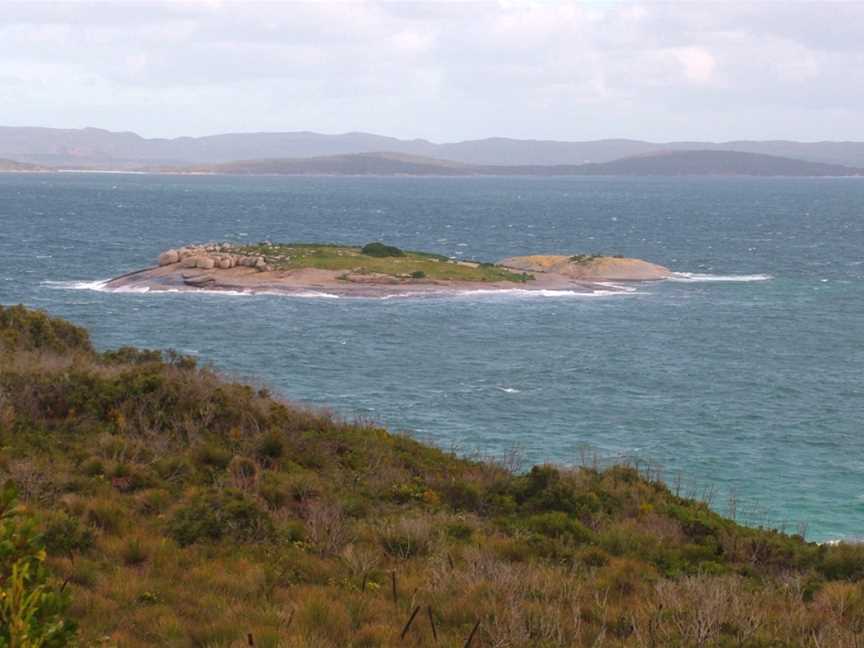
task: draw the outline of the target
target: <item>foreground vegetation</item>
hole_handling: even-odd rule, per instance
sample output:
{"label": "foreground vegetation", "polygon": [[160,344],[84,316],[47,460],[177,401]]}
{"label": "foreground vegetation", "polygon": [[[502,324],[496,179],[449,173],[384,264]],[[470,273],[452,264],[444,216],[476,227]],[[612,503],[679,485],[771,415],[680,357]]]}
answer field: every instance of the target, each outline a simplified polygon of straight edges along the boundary
{"label": "foreground vegetation", "polygon": [[409,279],[487,282],[524,282],[533,278],[530,274],[513,272],[495,264],[454,260],[442,255],[411,251],[406,251],[379,243],[371,243],[363,247],[357,247],[327,244],[281,244],[263,243],[257,245],[237,246],[235,252],[250,256],[261,256],[273,269],[282,270],[312,268],[358,274],[380,274]]}
{"label": "foreground vegetation", "polygon": [[[40,526],[30,537],[42,579],[29,585],[48,597],[42,625],[65,618],[78,625],[81,646],[271,646],[298,647],[387,646],[718,646],[727,647],[860,646],[864,628],[864,550],[854,545],[820,546],[775,531],[742,527],[630,467],[566,470],[540,465],[523,474],[494,463],[466,460],[372,426],[347,422],[278,401],[265,390],[227,381],[183,356],[127,348],[97,353],[82,328],[15,306],[0,310],[0,478],[9,479]],[[0,610],[8,602],[10,542],[0,535]],[[0,646],[69,645],[72,624],[61,622],[65,634],[52,644],[0,642]]]}

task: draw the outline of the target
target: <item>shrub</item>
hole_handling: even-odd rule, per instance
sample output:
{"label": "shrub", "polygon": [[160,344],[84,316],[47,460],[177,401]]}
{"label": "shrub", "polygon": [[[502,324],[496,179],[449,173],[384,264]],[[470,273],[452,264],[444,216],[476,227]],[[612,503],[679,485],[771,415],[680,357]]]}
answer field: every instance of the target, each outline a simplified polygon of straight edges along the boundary
{"label": "shrub", "polygon": [[62,648],[73,643],[76,632],[75,625],[65,617],[69,602],[68,597],[49,586],[49,574],[45,564],[46,552],[35,531],[35,523],[17,504],[17,494],[11,482],[7,482],[0,490],[0,646],[9,646],[15,648]]}
{"label": "shrub", "polygon": [[93,587],[104,575],[104,566],[99,561],[87,559],[77,558],[72,565],[72,570],[68,577],[72,583],[86,587]]}
{"label": "shrub", "polygon": [[564,481],[559,470],[550,466],[534,466],[530,472],[515,483],[515,500],[527,510],[540,512],[545,511],[558,511],[568,513],[580,513],[585,514],[595,511],[600,505],[593,493],[579,494],[572,485]]}
{"label": "shrub", "polygon": [[162,361],[162,354],[160,351],[141,349],[126,346],[104,352],[100,356],[101,360],[107,364],[136,364],[157,363]]}
{"label": "shrub", "polygon": [[291,495],[285,479],[281,474],[273,472],[264,472],[258,483],[258,494],[267,504],[272,509],[280,509],[288,503]]}
{"label": "shrub", "polygon": [[346,516],[357,519],[366,517],[369,513],[369,506],[367,502],[360,497],[356,496],[347,496],[343,503],[343,510]]}
{"label": "shrub", "polygon": [[299,520],[289,520],[283,524],[279,530],[280,538],[286,542],[294,543],[303,541],[305,537],[305,525]]}
{"label": "shrub", "polygon": [[352,628],[349,614],[339,600],[319,595],[313,594],[305,598],[297,614],[297,621],[306,640],[302,645],[321,645],[313,639],[324,639],[330,643],[324,645],[345,646],[349,645]]}
{"label": "shrub", "polygon": [[401,518],[394,524],[387,525],[382,529],[380,538],[383,549],[390,555],[401,560],[406,560],[410,558],[427,554],[431,547],[433,531],[429,521],[422,518]]}
{"label": "shrub", "polygon": [[87,331],[61,319],[51,317],[41,311],[27,309],[20,305],[6,308],[0,305],[0,350],[49,350],[57,352],[80,351],[91,354],[93,351]]}
{"label": "shrub", "polygon": [[599,570],[597,582],[599,589],[608,591],[614,595],[624,597],[636,594],[653,583],[657,578],[657,572],[649,565],[632,559],[617,559]]}
{"label": "shrub", "polygon": [[91,530],[81,523],[80,519],[65,513],[60,513],[49,517],[42,535],[43,542],[46,548],[51,554],[67,556],[72,556],[77,552],[87,551],[93,545],[93,534]]}
{"label": "shrub", "polygon": [[610,557],[608,553],[599,547],[587,547],[577,554],[577,559],[588,567],[603,567],[609,563]]}
{"label": "shrub", "polygon": [[313,501],[307,507],[305,518],[305,537],[323,556],[332,555],[338,552],[349,539],[350,528],[346,523],[341,507],[334,503],[323,501]]}
{"label": "shrub", "polygon": [[147,553],[139,538],[133,538],[126,541],[121,548],[121,557],[125,565],[130,566],[137,566],[143,564],[147,559]]}
{"label": "shrub", "polygon": [[415,271],[410,274],[411,278],[416,279],[422,279],[426,277],[426,273],[424,271],[418,270],[419,271]]}
{"label": "shrub", "polygon": [[481,502],[481,494],[479,489],[476,485],[460,480],[445,485],[441,490],[443,500],[455,510],[471,511],[475,511],[479,509]]}
{"label": "shrub", "polygon": [[405,255],[403,251],[397,247],[386,245],[380,242],[373,242],[366,245],[362,248],[361,253],[368,256],[379,257],[401,257]]}
{"label": "shrub", "polygon": [[118,532],[122,525],[124,517],[123,510],[109,501],[97,500],[92,503],[87,511],[86,516],[87,522],[106,533],[112,534]]}
{"label": "shrub", "polygon": [[227,490],[223,492],[212,492],[196,496],[190,501],[175,512],[169,524],[169,534],[183,547],[200,541],[217,541],[224,538],[239,542],[248,542],[267,539],[272,536],[274,528],[270,516],[241,492],[233,490]]}
{"label": "shrub", "polygon": [[195,462],[199,467],[220,470],[227,468],[232,458],[232,454],[226,449],[220,446],[210,443],[206,443],[199,446],[194,450],[193,455]]}
{"label": "shrub", "polygon": [[258,476],[258,470],[254,461],[245,457],[235,456],[231,461],[228,468],[234,487],[245,490],[249,490],[256,484]]}
{"label": "shrub", "polygon": [[258,443],[256,449],[257,456],[263,459],[277,460],[284,454],[284,443],[281,437],[276,432],[270,432],[262,437]]}
{"label": "shrub", "polygon": [[844,543],[840,543],[829,547],[819,567],[820,572],[827,578],[831,580],[845,579],[850,580],[856,580],[864,576],[864,545]]}
{"label": "shrub", "polygon": [[532,531],[544,536],[576,543],[582,543],[588,541],[592,535],[581,523],[562,512],[550,512],[531,516],[527,520],[526,526]]}
{"label": "shrub", "polygon": [[323,492],[323,486],[320,477],[314,472],[305,470],[301,472],[287,475],[284,480],[287,491],[293,501],[299,503],[318,496]]}
{"label": "shrub", "polygon": [[95,477],[104,474],[105,470],[104,465],[100,459],[96,458],[90,458],[84,462],[81,466],[82,473],[90,477]]}
{"label": "shrub", "polygon": [[137,497],[137,509],[140,513],[147,514],[159,514],[168,509],[172,500],[171,493],[165,489],[151,489],[140,493]]}
{"label": "shrub", "polygon": [[473,528],[463,523],[455,523],[449,524],[445,527],[445,531],[448,537],[460,541],[469,541],[473,533]]}
{"label": "shrub", "polygon": [[170,482],[174,481],[179,482],[185,481],[193,472],[193,468],[187,458],[182,456],[171,456],[157,460],[153,466],[154,470],[161,479]]}

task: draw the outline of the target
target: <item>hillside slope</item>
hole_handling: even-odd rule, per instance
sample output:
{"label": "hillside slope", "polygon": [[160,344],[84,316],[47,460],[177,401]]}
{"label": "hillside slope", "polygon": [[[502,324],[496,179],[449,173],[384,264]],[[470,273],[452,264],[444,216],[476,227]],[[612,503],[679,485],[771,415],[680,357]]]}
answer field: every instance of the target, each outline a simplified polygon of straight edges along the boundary
{"label": "hillside slope", "polygon": [[743,527],[710,511],[704,504],[678,496],[656,478],[626,466],[569,470],[540,465],[523,474],[493,463],[466,460],[366,424],[346,422],[279,401],[262,388],[234,383],[180,355],[130,349],[95,352],[84,330],[36,311],[0,307],[0,478],[10,478],[39,519],[53,572],[71,596],[83,646],[259,646],[316,647],[429,645],[526,647],[581,646],[856,646],[864,623],[864,549],[856,546],[818,546],[779,532]]}

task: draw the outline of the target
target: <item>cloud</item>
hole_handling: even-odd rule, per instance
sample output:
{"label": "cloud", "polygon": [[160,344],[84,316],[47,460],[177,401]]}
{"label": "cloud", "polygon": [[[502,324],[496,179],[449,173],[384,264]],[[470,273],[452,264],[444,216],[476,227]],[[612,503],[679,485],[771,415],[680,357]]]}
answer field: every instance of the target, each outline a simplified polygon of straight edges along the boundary
{"label": "cloud", "polygon": [[683,68],[685,77],[690,81],[696,83],[708,83],[712,80],[716,66],[716,60],[709,52],[702,48],[696,47],[673,48],[670,52],[677,60]]}
{"label": "cloud", "polygon": [[744,138],[864,139],[864,126],[856,113],[864,98],[864,5],[857,3],[809,3],[445,2],[245,2],[226,0],[176,0],[169,2],[7,2],[0,18],[0,123],[63,126],[95,125],[163,136],[246,130],[360,130],[444,140],[496,135],[565,139],[623,136],[659,139],[692,138],[723,139]]}

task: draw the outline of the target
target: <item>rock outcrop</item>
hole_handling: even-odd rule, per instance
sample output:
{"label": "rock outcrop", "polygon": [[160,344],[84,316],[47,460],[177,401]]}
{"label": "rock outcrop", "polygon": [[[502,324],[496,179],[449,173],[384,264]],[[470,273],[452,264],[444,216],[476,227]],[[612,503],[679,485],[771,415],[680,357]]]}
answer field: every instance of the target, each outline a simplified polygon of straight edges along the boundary
{"label": "rock outcrop", "polygon": [[510,257],[499,261],[498,265],[524,272],[558,274],[572,279],[588,281],[649,281],[669,278],[672,274],[671,269],[639,259],[606,256],[580,255],[572,256],[550,255],[530,255],[532,256]]}
{"label": "rock outcrop", "polygon": [[218,244],[211,243],[203,245],[189,245],[176,249],[170,249],[161,253],[158,258],[159,267],[178,264],[185,269],[191,269],[196,268],[206,270],[216,269],[227,270],[238,266],[253,268],[261,272],[270,272],[272,268],[263,256],[252,256],[239,253],[235,247],[228,243]]}
{"label": "rock outcrop", "polygon": [[158,262],[159,266],[170,265],[176,263],[180,260],[180,256],[177,250],[172,249],[164,252],[159,255]]}

